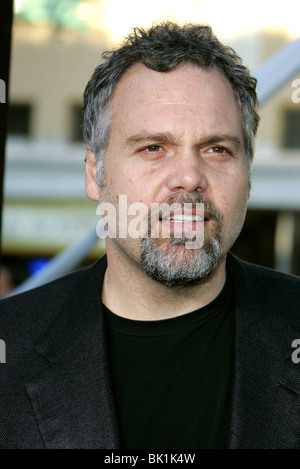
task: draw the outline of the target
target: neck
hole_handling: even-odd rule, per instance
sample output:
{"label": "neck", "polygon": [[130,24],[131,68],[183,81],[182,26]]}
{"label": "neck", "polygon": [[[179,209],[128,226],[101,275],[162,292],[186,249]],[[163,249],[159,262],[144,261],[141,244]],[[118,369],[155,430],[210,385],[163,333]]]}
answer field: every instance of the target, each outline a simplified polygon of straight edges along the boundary
{"label": "neck", "polygon": [[129,319],[142,320],[160,320],[183,315],[200,308],[206,305],[218,296],[224,285],[226,276],[225,271],[226,258],[224,258],[218,267],[210,278],[195,285],[169,287],[157,281],[152,279],[143,271],[139,265],[129,260],[125,254],[119,252],[117,258],[110,249],[107,249],[107,255],[108,265],[103,283],[102,300],[106,307],[116,314]]}

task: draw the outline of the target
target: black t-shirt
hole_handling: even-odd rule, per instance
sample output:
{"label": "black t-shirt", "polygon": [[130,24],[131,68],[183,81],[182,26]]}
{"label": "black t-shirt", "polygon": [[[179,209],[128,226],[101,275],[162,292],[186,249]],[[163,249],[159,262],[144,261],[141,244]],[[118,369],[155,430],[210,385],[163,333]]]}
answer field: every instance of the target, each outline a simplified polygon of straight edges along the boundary
{"label": "black t-shirt", "polygon": [[234,348],[234,318],[235,302],[230,280],[228,277],[225,285],[218,297],[205,307],[179,317],[155,321],[142,321],[126,319],[116,315],[105,308],[107,340],[117,412],[120,428],[123,448],[134,449],[192,449],[225,448],[228,435],[231,406],[231,395]]}

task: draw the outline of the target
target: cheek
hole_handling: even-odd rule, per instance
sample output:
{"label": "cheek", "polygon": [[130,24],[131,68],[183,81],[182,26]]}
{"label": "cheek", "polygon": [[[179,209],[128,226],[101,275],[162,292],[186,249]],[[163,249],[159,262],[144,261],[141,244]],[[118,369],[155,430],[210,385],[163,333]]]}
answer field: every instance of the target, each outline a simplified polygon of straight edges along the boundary
{"label": "cheek", "polygon": [[147,186],[134,178],[119,178],[113,179],[111,185],[107,189],[113,199],[119,201],[120,197],[126,196],[128,205],[132,204],[137,202],[146,204],[149,199],[151,203],[151,196],[145,189]]}
{"label": "cheek", "polygon": [[219,183],[215,191],[215,198],[214,196],[214,192],[212,192],[217,208],[219,208],[220,212],[224,214],[233,215],[239,212],[243,211],[246,206],[248,198],[248,187],[247,180],[243,177],[244,178],[232,178],[228,181],[223,181]]}

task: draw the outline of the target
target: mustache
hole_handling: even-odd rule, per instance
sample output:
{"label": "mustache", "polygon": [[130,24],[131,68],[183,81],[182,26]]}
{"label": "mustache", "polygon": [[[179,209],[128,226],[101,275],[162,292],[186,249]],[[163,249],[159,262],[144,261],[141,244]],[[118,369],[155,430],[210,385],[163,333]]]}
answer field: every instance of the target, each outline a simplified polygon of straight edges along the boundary
{"label": "mustache", "polygon": [[[190,208],[195,209],[198,207],[195,205],[200,203],[204,205],[204,217],[215,221],[221,224],[222,220],[222,215],[218,211],[214,205],[205,197],[200,194],[196,193],[191,193],[179,192],[181,193],[172,194],[166,199],[160,202],[159,204],[165,204],[169,206],[173,204],[178,204],[184,207],[184,204],[190,204]],[[158,211],[158,215],[161,219],[165,214],[163,210],[159,209]],[[148,215],[150,220],[152,210],[151,208]]]}

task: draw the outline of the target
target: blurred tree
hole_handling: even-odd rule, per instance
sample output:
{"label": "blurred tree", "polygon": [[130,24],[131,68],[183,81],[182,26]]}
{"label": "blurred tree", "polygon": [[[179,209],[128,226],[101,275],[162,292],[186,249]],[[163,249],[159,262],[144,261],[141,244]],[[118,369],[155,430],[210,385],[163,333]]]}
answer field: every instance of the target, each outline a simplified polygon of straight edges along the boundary
{"label": "blurred tree", "polygon": [[14,19],[32,23],[43,23],[50,24],[58,28],[81,29],[85,28],[85,23],[79,16],[77,12],[78,10],[78,5],[84,1],[82,0],[19,0],[17,10]]}

